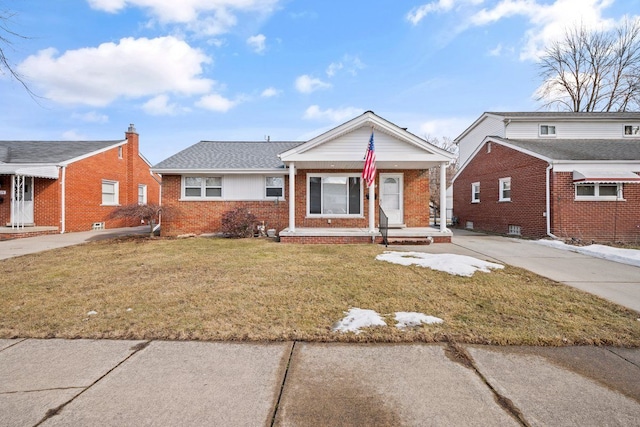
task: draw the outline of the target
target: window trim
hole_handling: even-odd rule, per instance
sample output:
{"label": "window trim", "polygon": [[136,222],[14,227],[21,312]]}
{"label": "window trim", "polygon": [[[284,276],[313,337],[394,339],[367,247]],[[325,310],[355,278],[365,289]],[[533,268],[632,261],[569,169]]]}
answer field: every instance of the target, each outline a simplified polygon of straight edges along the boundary
{"label": "window trim", "polygon": [[[546,138],[555,138],[557,134],[557,132],[556,125],[544,124],[539,124],[538,130],[539,132],[539,137]],[[542,129],[544,128],[542,127],[547,128],[547,133],[543,133]],[[553,133],[548,132],[551,127],[553,129]]]}
{"label": "window trim", "polygon": [[[181,200],[223,200],[224,196],[224,176],[220,175],[183,175],[181,179]],[[186,196],[186,178],[199,178],[202,180],[200,186],[200,196]],[[220,188],[220,196],[206,196],[206,188]],[[207,178],[220,178],[220,186],[207,186],[206,183]],[[194,186],[189,186],[189,188],[197,188]]]}
{"label": "window trim", "polygon": [[[624,124],[623,126],[622,133],[623,137],[628,138],[636,138],[640,137],[640,124]],[[626,132],[628,127],[629,128],[630,128],[631,133],[627,134]],[[634,129],[635,128],[636,133],[633,133]]]}
{"label": "window trim", "polygon": [[[275,199],[280,200],[285,200],[285,177],[280,175],[266,175],[264,178],[265,189],[264,190],[264,196],[265,200],[271,200]],[[274,186],[269,186],[266,181],[270,178],[280,178],[282,181],[282,185],[278,187]],[[281,195],[277,196],[271,196],[267,195],[268,189],[274,189],[279,187],[281,190]]]}
{"label": "window trim", "polygon": [[[362,178],[360,173],[308,173],[306,177],[306,217],[311,218],[347,218],[351,219],[360,218],[364,218],[364,187]],[[311,178],[319,178],[323,179],[329,177],[359,178],[359,202],[360,212],[356,214],[351,214],[347,213],[343,214],[328,214],[322,213],[322,205],[321,208],[321,213],[318,214],[310,212],[310,204],[311,193],[310,184]],[[349,199],[349,195],[347,193],[347,203]],[[321,205],[322,203],[322,192],[321,194]],[[321,185],[321,192],[322,190],[322,183]]]}
{"label": "window trim", "polygon": [[[510,202],[511,200],[511,190],[512,192],[511,183],[511,177],[507,177],[503,178],[499,178],[499,196],[498,201],[501,202]],[[503,185],[507,183],[509,184],[509,195],[508,197],[504,197],[505,186]]]}
{"label": "window trim", "polygon": [[[574,201],[625,201],[623,192],[624,188],[623,183],[576,183],[574,186]],[[600,185],[609,186],[616,185],[616,196],[600,196]],[[578,195],[578,187],[585,186],[591,186],[592,184],[594,187],[594,195]]]}
{"label": "window trim", "polygon": [[[147,185],[145,184],[138,184],[138,205],[147,205],[148,201],[147,196]],[[142,193],[142,203],[140,200],[140,196],[141,196],[140,192],[141,188],[143,190]]]}
{"label": "window trim", "polygon": [[[118,181],[103,179],[101,182],[101,206],[119,206],[119,183]],[[105,184],[109,185],[113,185],[113,189],[114,189],[113,193],[107,193],[109,194],[113,194],[114,202],[105,203],[104,195],[105,197],[104,186]]]}
{"label": "window trim", "polygon": [[[471,203],[480,203],[480,182],[473,182],[471,185]],[[476,189],[477,187],[477,191],[475,191]]]}

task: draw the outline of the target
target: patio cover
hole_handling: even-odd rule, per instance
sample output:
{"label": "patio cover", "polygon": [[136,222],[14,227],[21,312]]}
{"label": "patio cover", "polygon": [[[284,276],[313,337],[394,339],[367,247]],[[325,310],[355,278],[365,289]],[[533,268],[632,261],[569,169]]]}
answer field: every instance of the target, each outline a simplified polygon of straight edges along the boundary
{"label": "patio cover", "polygon": [[59,175],[57,166],[53,165],[31,165],[9,164],[0,164],[0,174],[17,175],[32,177],[55,179],[58,179]]}
{"label": "patio cover", "polygon": [[622,183],[626,182],[629,183],[640,183],[640,176],[630,170],[628,171],[621,171],[598,169],[582,169],[573,171],[573,183]]}

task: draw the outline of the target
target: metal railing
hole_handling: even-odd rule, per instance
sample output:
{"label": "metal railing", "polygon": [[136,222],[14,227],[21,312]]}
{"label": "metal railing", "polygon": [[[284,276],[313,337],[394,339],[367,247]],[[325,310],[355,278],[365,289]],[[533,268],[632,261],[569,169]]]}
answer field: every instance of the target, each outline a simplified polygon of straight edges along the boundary
{"label": "metal railing", "polygon": [[386,248],[388,245],[388,218],[386,214],[384,212],[381,206],[379,208],[379,231],[382,235],[383,242]]}

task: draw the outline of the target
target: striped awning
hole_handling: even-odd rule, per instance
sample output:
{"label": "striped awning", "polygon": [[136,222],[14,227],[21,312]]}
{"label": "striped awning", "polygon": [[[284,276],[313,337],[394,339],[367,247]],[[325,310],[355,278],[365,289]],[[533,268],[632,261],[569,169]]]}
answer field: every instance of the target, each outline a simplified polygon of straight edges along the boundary
{"label": "striped awning", "polygon": [[13,164],[0,164],[0,174],[5,175],[19,175],[23,176],[54,179],[58,179],[59,175],[57,166],[53,165],[35,165]]}
{"label": "striped awning", "polygon": [[632,171],[621,171],[598,169],[582,169],[573,171],[573,182],[576,183],[640,183],[640,176]]}

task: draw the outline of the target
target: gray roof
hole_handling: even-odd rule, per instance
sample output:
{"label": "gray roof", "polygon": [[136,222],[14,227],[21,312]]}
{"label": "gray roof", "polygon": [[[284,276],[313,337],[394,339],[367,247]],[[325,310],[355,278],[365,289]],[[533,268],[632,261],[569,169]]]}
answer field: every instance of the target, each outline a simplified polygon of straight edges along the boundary
{"label": "gray roof", "polygon": [[530,118],[535,119],[543,117],[547,118],[568,119],[590,119],[599,118],[603,119],[640,120],[640,112],[567,112],[547,111],[545,112],[539,111],[537,112],[487,112],[486,114],[498,115],[499,116],[517,118]]}
{"label": "gray roof", "polygon": [[549,140],[533,139],[518,140],[495,137],[489,137],[492,139],[504,142],[538,154],[545,157],[553,160],[586,161],[605,161],[609,160],[618,161],[640,161],[640,139],[547,139]]}
{"label": "gray roof", "polygon": [[217,170],[242,169],[270,169],[285,168],[278,155],[304,143],[300,141],[294,142],[253,142],[237,141],[233,142],[211,141],[201,141],[156,164],[152,170],[180,170],[197,169],[202,170],[206,169]]}
{"label": "gray roof", "polygon": [[104,149],[111,146],[124,142],[123,140],[116,140],[114,141],[0,141],[0,162],[12,164],[57,164]]}

